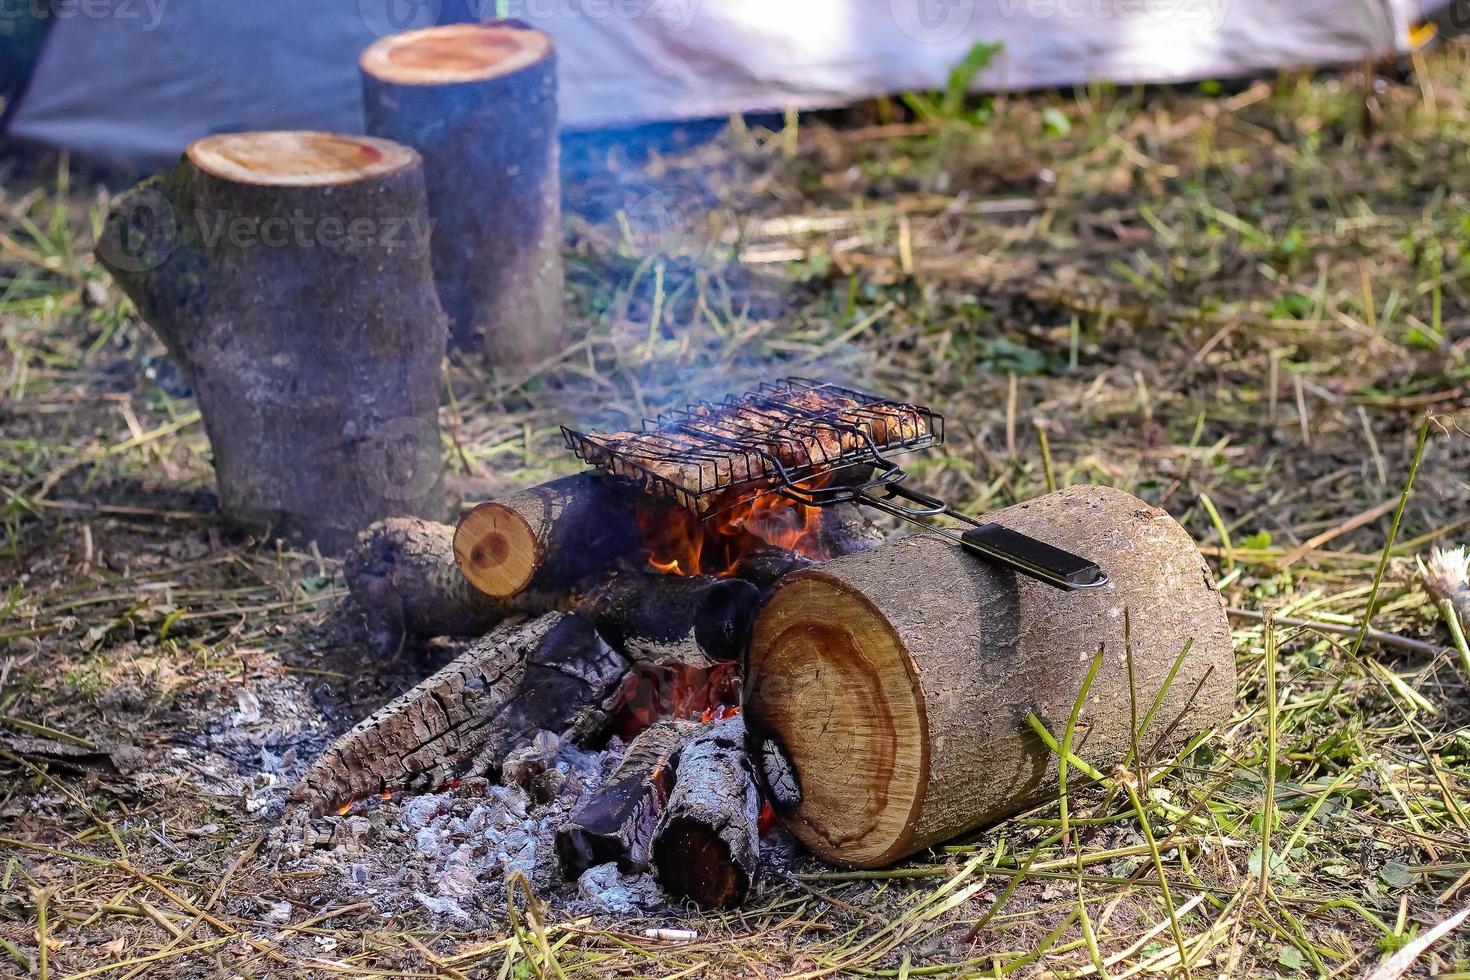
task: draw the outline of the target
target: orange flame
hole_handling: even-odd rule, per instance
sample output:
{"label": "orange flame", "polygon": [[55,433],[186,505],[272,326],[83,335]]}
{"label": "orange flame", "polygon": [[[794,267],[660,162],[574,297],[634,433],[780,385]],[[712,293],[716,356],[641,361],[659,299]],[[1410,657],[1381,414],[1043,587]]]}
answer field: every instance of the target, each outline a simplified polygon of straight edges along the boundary
{"label": "orange flame", "polygon": [[[761,547],[779,547],[822,561],[828,557],[820,539],[821,508],[795,502],[773,491],[725,508],[717,499],[711,506],[713,513],[706,520],[680,507],[639,507],[637,515],[650,566],[666,574],[734,576],[742,559]],[[814,490],[822,484],[815,482],[807,486]]]}

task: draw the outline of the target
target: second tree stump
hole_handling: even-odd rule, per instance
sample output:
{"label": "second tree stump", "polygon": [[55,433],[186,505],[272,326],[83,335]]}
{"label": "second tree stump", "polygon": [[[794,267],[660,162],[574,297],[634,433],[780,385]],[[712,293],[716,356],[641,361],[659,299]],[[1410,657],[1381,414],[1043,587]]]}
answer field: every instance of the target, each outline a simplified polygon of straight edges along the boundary
{"label": "second tree stump", "polygon": [[559,353],[564,341],[563,278],[560,245],[556,55],[549,35],[507,22],[445,25],[387,37],[368,48],[360,58],[368,132],[415,147],[423,156],[432,218],[435,276],[456,344],[463,349],[483,349],[495,365],[525,365]]}

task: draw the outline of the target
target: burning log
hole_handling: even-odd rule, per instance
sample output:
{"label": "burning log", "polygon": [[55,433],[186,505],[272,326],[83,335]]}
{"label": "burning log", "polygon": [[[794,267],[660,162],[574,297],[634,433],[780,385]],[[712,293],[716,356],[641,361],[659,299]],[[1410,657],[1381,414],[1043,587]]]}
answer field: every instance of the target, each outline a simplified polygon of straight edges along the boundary
{"label": "burning log", "polygon": [[736,567],[735,577],[748,582],[763,590],[769,590],[789,573],[814,566],[819,562],[790,549],[768,546],[752,551],[743,558]]}
{"label": "burning log", "polygon": [[558,159],[556,55],[549,35],[509,22],[446,25],[387,37],[368,48],[360,59],[368,131],[414,147],[424,156],[430,213],[434,219],[433,260],[440,296],[459,347],[485,350],[496,364],[526,364],[562,353],[564,326]]}
{"label": "burning log", "polygon": [[573,878],[595,865],[616,861],[625,873],[638,873],[649,868],[653,836],[666,805],[679,752],[701,726],[693,721],[666,719],[648,727],[630,743],[618,767],[598,791],[587,800],[558,834],[557,849],[566,877]]}
{"label": "burning log", "polygon": [[522,491],[496,501],[482,503],[462,517],[454,534],[454,557],[468,582],[491,597],[508,598],[529,590],[565,590],[588,575],[604,572],[618,559],[636,550],[640,539],[634,511],[636,497],[629,487],[585,472]]}
{"label": "burning log", "polygon": [[231,523],[318,542],[330,552],[349,547],[358,531],[378,518],[396,515],[439,516],[443,507],[438,422],[440,375],[446,340],[444,318],[433,288],[427,246],[429,227],[421,162],[415,151],[385,140],[311,132],[221,134],[191,143],[179,168],[139,186],[115,202],[95,252],[184,370],[195,392],[212,446],[221,511]]}
{"label": "burning log", "polygon": [[516,601],[493,599],[470,586],[456,568],[453,555],[453,529],[447,525],[411,518],[393,518],[373,525],[360,536],[358,549],[348,554],[344,564],[344,574],[351,593],[366,622],[372,645],[381,652],[392,652],[408,639],[442,636],[474,637],[482,635],[515,612],[548,612],[548,608],[535,609],[530,595]]}
{"label": "burning log", "polygon": [[[1146,753],[1228,719],[1234,697],[1234,663],[1223,603],[1190,537],[1168,515],[1121,491],[1098,487],[1075,487],[987,515],[1000,525],[1097,559],[1112,580],[1104,587],[1064,594],[929,536],[916,536],[791,575],[777,588],[755,623],[745,677],[745,716],[780,817],[814,855],[835,863],[875,867],[1056,796],[1057,760],[1027,723],[1033,713],[1054,733],[1062,733],[1095,653],[1106,653],[1079,720],[1077,754],[1105,771],[1122,761],[1136,738]],[[1131,733],[1130,691],[1141,719],[1158,696],[1159,707],[1147,731]],[[1165,682],[1184,649],[1173,682]]]}
{"label": "burning log", "polygon": [[640,662],[708,666],[713,662],[734,660],[742,656],[762,593],[754,585],[737,579],[706,576],[682,576],[619,569],[577,603],[576,609],[595,623],[609,641]]}
{"label": "burning log", "polygon": [[628,663],[603,641],[591,624],[577,616],[553,613],[515,627],[503,627],[405,694],[369,715],[336,741],[305,773],[290,798],[312,816],[321,816],[361,798],[396,790],[427,791],[461,776],[493,774],[507,753],[527,743],[542,729],[576,741],[593,738],[607,725],[608,711],[621,686]]}
{"label": "burning log", "polygon": [[654,836],[653,861],[659,882],[671,895],[691,900],[704,909],[729,909],[743,902],[755,877],[758,863],[760,798],[745,747],[745,721],[738,715],[706,727],[683,748],[677,763],[674,788]]}

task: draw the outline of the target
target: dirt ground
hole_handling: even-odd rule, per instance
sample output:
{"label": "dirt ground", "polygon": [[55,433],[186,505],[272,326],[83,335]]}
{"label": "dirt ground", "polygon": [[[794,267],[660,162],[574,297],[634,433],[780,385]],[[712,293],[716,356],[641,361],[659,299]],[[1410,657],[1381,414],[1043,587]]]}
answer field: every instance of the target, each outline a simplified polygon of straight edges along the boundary
{"label": "dirt ground", "polygon": [[[0,583],[0,976],[510,976],[1359,975],[1470,903],[1470,668],[1416,562],[1470,537],[1470,55],[1452,46],[1399,65],[1191,89],[1002,96],[959,105],[916,96],[768,129],[733,123],[713,143],[632,162],[618,148],[583,147],[594,163],[567,186],[570,313],[585,338],[553,363],[515,374],[456,356],[445,378],[446,482],[466,502],[576,468],[559,443],[559,423],[623,425],[681,402],[792,374],[847,379],[942,409],[950,420],[946,449],[914,463],[914,480],[978,513],[1075,482],[1114,484],[1169,510],[1199,540],[1231,607],[1240,686],[1234,719],[1191,753],[1141,766],[1136,808],[1114,776],[1073,796],[1067,833],[1053,804],[877,872],[844,872],[807,862],[762,882],[747,909],[723,916],[673,909],[652,918],[597,912],[516,892],[465,921],[378,904],[325,871],[292,869],[268,851],[268,799],[291,768],[448,655],[376,660],[337,614],[344,592],[336,560],[230,531],[216,517],[208,444],[186,382],[88,253],[108,193],[62,161],[13,169],[0,192],[0,487],[4,491]],[[1470,935],[1458,932],[1418,957],[1418,975],[1470,975]],[[648,938],[654,926],[697,930],[693,941]]]}

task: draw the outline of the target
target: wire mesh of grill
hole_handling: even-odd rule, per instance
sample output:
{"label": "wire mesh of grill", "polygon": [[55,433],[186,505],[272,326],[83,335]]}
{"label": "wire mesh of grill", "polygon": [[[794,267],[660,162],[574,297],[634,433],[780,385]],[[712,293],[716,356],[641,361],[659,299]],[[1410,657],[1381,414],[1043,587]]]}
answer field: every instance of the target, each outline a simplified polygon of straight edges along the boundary
{"label": "wire mesh of grill", "polygon": [[702,514],[773,491],[788,490],[851,467],[887,464],[888,456],[942,444],[944,417],[934,411],[843,386],[799,377],[764,383],[753,391],[717,402],[702,401],[643,423],[642,431],[605,434],[562,428],[567,447],[583,460],[609,474],[632,481],[653,496]]}

